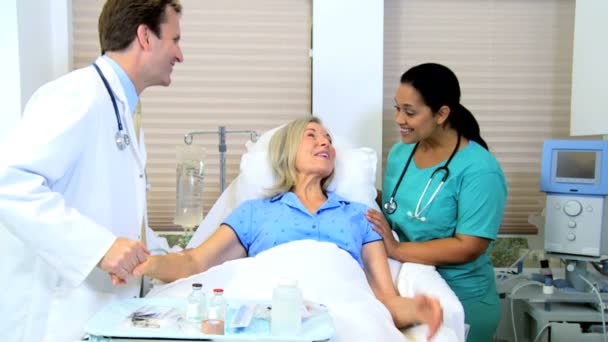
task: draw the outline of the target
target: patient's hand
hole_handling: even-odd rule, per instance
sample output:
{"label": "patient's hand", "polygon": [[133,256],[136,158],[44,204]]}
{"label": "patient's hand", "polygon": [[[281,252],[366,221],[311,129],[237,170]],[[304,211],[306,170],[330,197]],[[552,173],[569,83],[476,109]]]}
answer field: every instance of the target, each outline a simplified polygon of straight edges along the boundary
{"label": "patient's hand", "polygon": [[177,252],[164,255],[156,255],[148,256],[145,261],[134,268],[133,275],[138,276],[144,275],[168,283],[191,275],[195,273],[191,259],[186,252]]}
{"label": "patient's hand", "polygon": [[390,312],[396,327],[400,329],[407,328],[419,323],[428,325],[429,339],[435,335],[439,328],[443,320],[443,314],[442,309],[438,300],[435,298],[420,294],[413,297],[391,296],[380,299]]}
{"label": "patient's hand", "polygon": [[429,328],[429,339],[435,335],[439,328],[443,320],[443,312],[441,306],[439,302],[436,298],[423,295],[417,295],[412,299],[415,304],[415,316],[420,323],[427,324]]}
{"label": "patient's hand", "polygon": [[136,276],[144,276],[142,275],[148,276],[152,278],[156,278],[155,276],[158,271],[158,267],[159,261],[160,256],[155,256],[149,255],[144,262],[141,263],[133,269],[133,275]]}

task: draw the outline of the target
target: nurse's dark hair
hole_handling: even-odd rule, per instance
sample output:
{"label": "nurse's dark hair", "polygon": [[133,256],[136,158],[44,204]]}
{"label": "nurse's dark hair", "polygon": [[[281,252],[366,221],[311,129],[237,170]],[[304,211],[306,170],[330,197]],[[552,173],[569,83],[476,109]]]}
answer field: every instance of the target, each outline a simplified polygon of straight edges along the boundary
{"label": "nurse's dark hair", "polygon": [[442,106],[446,106],[450,108],[450,114],[447,120],[447,124],[454,129],[461,135],[468,139],[476,142],[487,150],[489,145],[481,138],[479,125],[472,113],[460,103],[461,92],[458,79],[454,73],[447,67],[440,64],[432,63],[425,63],[413,67],[404,73],[401,77],[401,83],[410,85],[417,90],[425,104],[430,107],[433,113],[437,113]]}
{"label": "nurse's dark hair", "polygon": [[137,29],[139,25],[146,25],[157,37],[161,37],[161,23],[166,22],[166,9],[171,8],[177,13],[181,13],[182,7],[179,0],[107,0],[104,5],[98,21],[99,38],[101,49],[101,54],[110,51],[121,51],[127,48],[133,41],[136,36]]}

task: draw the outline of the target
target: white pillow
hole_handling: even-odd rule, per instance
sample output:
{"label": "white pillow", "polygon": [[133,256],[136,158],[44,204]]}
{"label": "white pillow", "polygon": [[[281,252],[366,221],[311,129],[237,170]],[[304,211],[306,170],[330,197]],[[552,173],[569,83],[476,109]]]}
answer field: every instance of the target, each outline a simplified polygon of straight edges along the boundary
{"label": "white pillow", "polygon": [[[377,193],[375,186],[377,154],[373,149],[363,147],[357,148],[345,140],[332,134],[332,139],[336,152],[335,170],[333,179],[327,189],[351,201],[362,203],[372,208],[379,209],[375,201]],[[240,172],[237,185],[237,205],[247,200],[263,197],[267,194],[266,190],[270,188],[275,182],[269,157],[268,146],[272,136],[281,126],[265,132],[255,143],[250,141],[246,144],[247,152],[241,157]]]}

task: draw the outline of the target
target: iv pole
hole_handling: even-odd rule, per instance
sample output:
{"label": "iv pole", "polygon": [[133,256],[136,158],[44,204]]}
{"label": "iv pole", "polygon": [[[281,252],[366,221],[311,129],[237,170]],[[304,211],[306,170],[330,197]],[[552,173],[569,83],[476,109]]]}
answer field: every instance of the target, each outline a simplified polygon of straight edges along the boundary
{"label": "iv pole", "polygon": [[238,133],[241,134],[249,134],[252,142],[256,142],[259,136],[257,132],[253,130],[226,130],[225,126],[219,126],[217,131],[208,130],[204,131],[195,131],[187,133],[184,137],[184,141],[186,145],[191,145],[193,141],[193,135],[218,134],[219,140],[218,149],[219,153],[220,171],[220,195],[225,189],[225,171],[226,167],[225,154],[227,150],[226,139],[226,134]]}

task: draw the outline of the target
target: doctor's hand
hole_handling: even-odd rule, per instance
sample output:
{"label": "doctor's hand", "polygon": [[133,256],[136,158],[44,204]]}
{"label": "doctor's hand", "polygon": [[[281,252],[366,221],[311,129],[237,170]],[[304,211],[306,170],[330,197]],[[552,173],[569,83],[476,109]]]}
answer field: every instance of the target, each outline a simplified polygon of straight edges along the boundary
{"label": "doctor's hand", "polygon": [[385,248],[388,256],[394,258],[397,249],[399,245],[399,241],[396,240],[393,234],[393,232],[382,212],[369,208],[365,215],[368,221],[372,224],[372,228],[379,234],[382,236]]}
{"label": "doctor's hand", "polygon": [[117,285],[126,283],[127,278],[132,272],[135,267],[146,260],[146,255],[150,253],[145,246],[140,242],[118,237],[101,260],[98,265],[103,270],[109,272],[112,278],[112,284]]}

